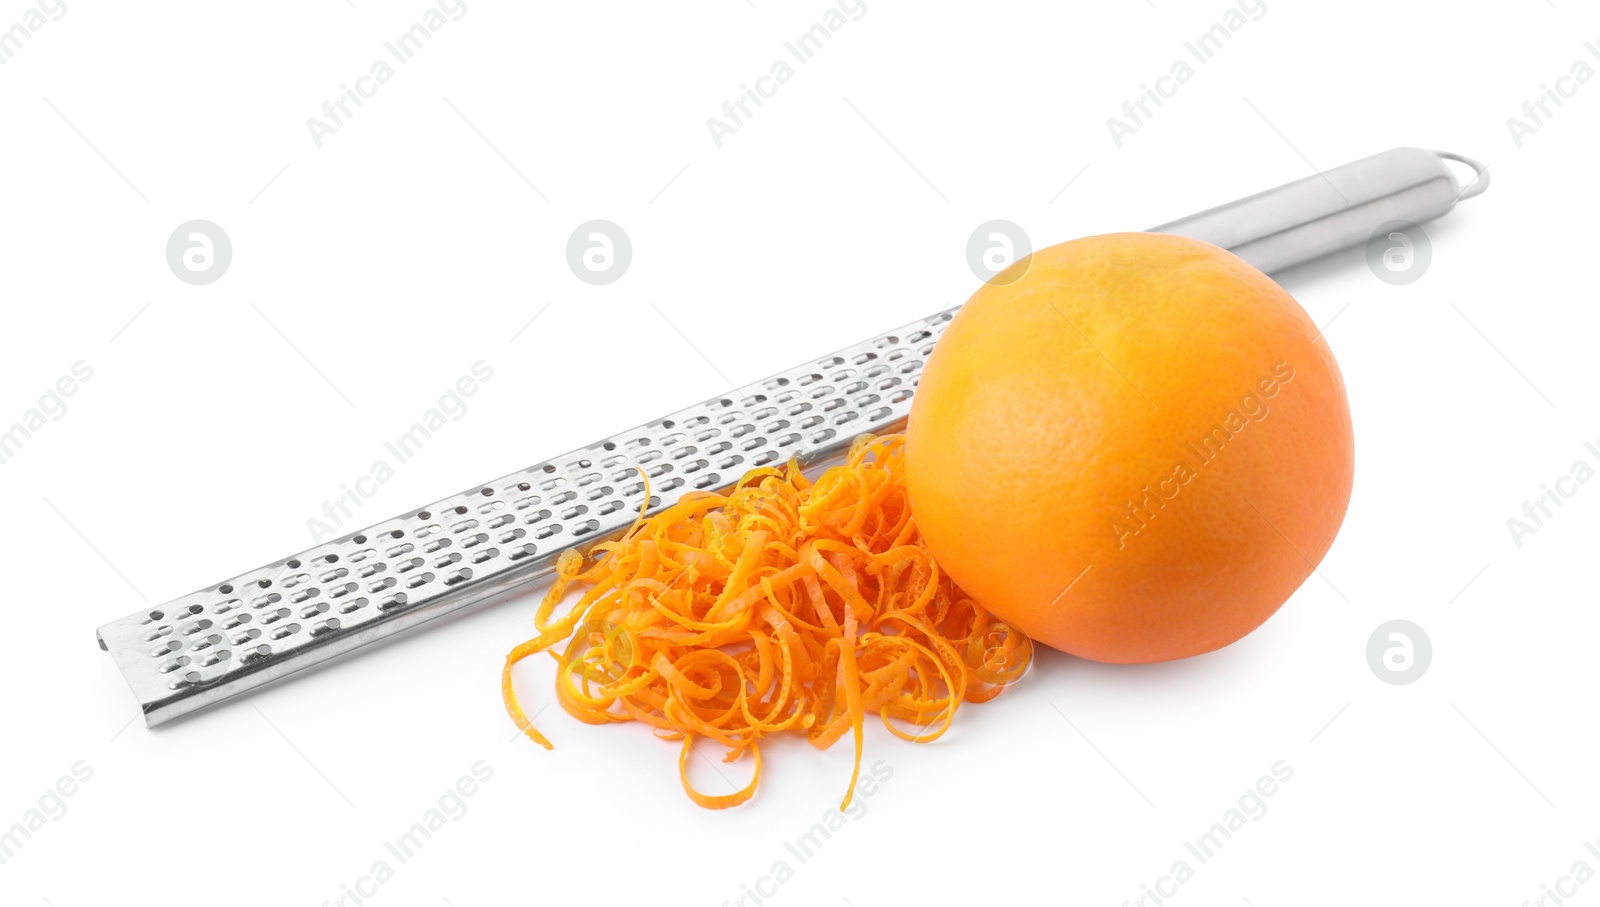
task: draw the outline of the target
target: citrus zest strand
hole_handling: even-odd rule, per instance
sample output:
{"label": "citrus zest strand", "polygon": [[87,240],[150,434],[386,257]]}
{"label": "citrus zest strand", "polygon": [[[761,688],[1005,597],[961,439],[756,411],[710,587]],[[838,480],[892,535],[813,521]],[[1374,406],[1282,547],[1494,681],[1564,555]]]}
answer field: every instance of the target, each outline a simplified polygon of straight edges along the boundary
{"label": "citrus zest strand", "polygon": [[[569,550],[557,560],[555,581],[535,612],[536,635],[507,654],[500,684],[507,713],[528,738],[552,748],[521,708],[511,676],[516,663],[544,650],[556,661],[556,703],[585,724],[640,721],[665,739],[680,740],[679,779],[692,802],[712,810],[740,805],[753,796],[761,774],[760,740],[775,733],[800,733],[821,750],[850,732],[855,751],[851,777],[839,809],[850,807],[860,775],[866,715],[876,713],[891,734],[914,743],[935,740],[949,728],[961,702],[987,702],[1020,680],[1032,660],[1031,641],[1017,629],[993,617],[952,583],[930,556],[917,531],[905,489],[902,435],[856,439],[845,462],[810,482],[795,462],[752,470],[727,494],[693,492],[651,517],[647,476],[640,516],[620,538],[594,546],[587,558]],[[689,778],[689,755],[701,737],[725,746],[727,763],[754,754],[754,773],[747,787],[728,795],[697,792]],[[557,610],[575,585],[587,588],[560,616]]]}

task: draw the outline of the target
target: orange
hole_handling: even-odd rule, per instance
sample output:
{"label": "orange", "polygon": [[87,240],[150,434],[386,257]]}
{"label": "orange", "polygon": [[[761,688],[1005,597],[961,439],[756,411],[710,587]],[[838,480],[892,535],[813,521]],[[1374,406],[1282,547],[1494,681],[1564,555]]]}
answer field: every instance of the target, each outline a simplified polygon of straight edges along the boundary
{"label": "orange", "polygon": [[1046,645],[1095,661],[1139,664],[1188,657],[1229,645],[1262,624],[1308,577],[1332,543],[1348,506],[1353,476],[1353,437],[1344,383],[1330,349],[1302,307],[1271,279],[1223,249],[1193,239],[1134,232],[1091,237],[1040,250],[979,289],[938,340],[915,393],[907,430],[907,477],[912,513],[937,563],[978,603]]}

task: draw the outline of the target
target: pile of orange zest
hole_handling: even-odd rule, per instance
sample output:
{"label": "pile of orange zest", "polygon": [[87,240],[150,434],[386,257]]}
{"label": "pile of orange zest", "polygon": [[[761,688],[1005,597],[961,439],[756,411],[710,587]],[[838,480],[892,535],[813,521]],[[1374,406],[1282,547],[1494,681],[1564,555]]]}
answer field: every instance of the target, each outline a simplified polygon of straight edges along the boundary
{"label": "pile of orange zest", "polygon": [[[920,539],[911,515],[904,479],[903,436],[857,438],[844,464],[829,469],[812,484],[796,463],[752,470],[727,495],[694,491],[649,519],[643,515],[619,540],[597,544],[587,558],[569,549],[558,559],[556,580],[536,611],[537,635],[507,654],[501,688],[507,711],[526,736],[548,749],[552,746],[524,714],[512,682],[512,667],[532,653],[548,650],[556,661],[556,700],[571,716],[590,724],[641,721],[665,739],[681,739],[679,777],[692,802],[714,810],[739,805],[753,796],[761,773],[760,741],[769,734],[795,731],[825,750],[850,730],[856,761],[840,810],[849,807],[859,775],[865,715],[877,712],[890,734],[915,742],[933,741],[948,729],[961,701],[988,702],[1022,677],[1032,658],[1031,642],[1023,633],[991,616],[943,575]],[[689,779],[690,754],[698,737],[726,746],[726,763],[752,752],[755,770],[747,787],[730,795],[712,796],[696,791]],[[559,618],[555,611],[574,582],[589,587]]]}

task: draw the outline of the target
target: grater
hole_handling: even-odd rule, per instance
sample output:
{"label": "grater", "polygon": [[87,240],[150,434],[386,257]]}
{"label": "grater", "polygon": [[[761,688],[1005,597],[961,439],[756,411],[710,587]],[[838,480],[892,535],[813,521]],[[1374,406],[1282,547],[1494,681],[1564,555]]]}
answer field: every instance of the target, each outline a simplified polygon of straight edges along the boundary
{"label": "grater", "polygon": [[[645,501],[640,469],[650,477],[650,513],[672,505],[686,492],[724,490],[750,469],[796,459],[812,467],[843,453],[858,434],[899,431],[907,417],[921,368],[957,309],[949,309],[576,450],[270,563],[100,627],[96,636],[131,686],[148,726],[155,727],[549,575],[560,553],[613,538],[632,524]],[[1459,155],[1412,148],[1397,148],[1152,229],[1214,242],[1269,274],[1369,240],[1379,226],[1409,227],[1436,217],[1488,187],[1487,167]],[[1462,187],[1448,161],[1471,166],[1475,177]]]}

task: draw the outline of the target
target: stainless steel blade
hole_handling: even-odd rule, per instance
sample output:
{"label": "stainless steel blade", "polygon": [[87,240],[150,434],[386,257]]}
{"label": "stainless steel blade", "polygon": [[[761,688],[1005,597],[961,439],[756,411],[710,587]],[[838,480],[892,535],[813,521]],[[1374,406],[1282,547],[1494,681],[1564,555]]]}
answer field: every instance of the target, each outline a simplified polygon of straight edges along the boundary
{"label": "stainless steel blade", "polygon": [[[904,425],[921,368],[956,309],[950,309],[633,429],[208,586],[157,607],[105,624],[96,633],[135,693],[148,726],[156,726],[548,575],[559,553],[613,536],[632,524],[645,493],[635,467],[651,476],[651,511],[668,506],[688,491],[724,489],[751,468],[796,458],[809,467],[839,455],[857,434],[894,432]],[[1472,164],[1479,177],[1462,190],[1446,161],[1464,158],[1416,149],[1395,149],[1155,229],[1213,241],[1270,273],[1361,242],[1381,223],[1393,220],[1427,221],[1486,186],[1485,168]]]}

